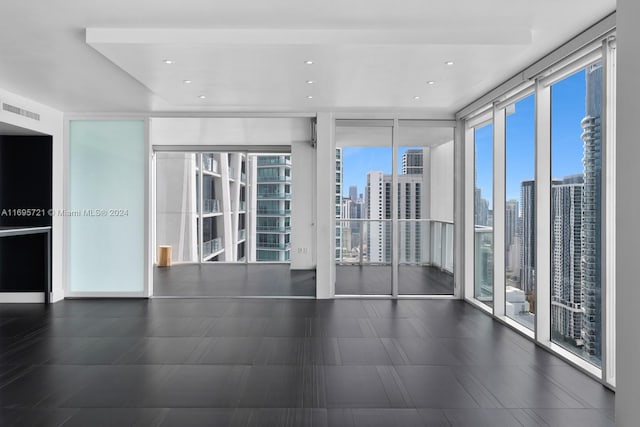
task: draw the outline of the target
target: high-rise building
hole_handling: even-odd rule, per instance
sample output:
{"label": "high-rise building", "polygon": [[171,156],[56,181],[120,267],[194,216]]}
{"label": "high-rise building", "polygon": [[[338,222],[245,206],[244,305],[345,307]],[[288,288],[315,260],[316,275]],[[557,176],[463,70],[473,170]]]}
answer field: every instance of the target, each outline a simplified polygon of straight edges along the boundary
{"label": "high-rise building", "polygon": [[522,211],[520,238],[520,277],[521,289],[529,296],[535,289],[536,248],[535,193],[535,180],[528,180],[521,183],[521,198],[520,202]]}
{"label": "high-rise building", "polygon": [[482,198],[482,193],[480,188],[476,188],[474,195],[474,216],[475,224],[483,226],[489,226],[489,204],[487,200]]}
{"label": "high-rise building", "polygon": [[342,158],[342,148],[336,148],[336,161],[335,184],[335,216],[336,220],[335,239],[335,259],[338,261],[342,261],[343,255],[342,251],[343,245],[342,239],[343,229],[347,225],[340,219],[343,219],[345,214],[344,207],[342,201],[343,198],[342,193],[343,159]]}
{"label": "high-rise building", "polygon": [[519,239],[520,239],[518,230],[519,218],[519,204],[517,200],[507,200],[505,206],[505,248],[506,250],[505,259],[507,271],[512,272],[519,273],[519,262],[518,257],[515,256],[515,252],[519,252]]}
{"label": "high-rise building", "polygon": [[423,149],[408,149],[402,156],[402,175],[412,174],[423,175],[423,162],[424,164],[423,155],[424,157]]}
{"label": "high-rise building", "polygon": [[582,295],[583,277],[581,264],[583,236],[581,232],[583,223],[583,184],[578,182],[574,175],[561,183],[552,185],[552,240],[551,244],[552,258],[552,287],[551,310],[553,333],[565,340],[571,340],[574,345],[581,346],[582,342],[583,300]]}
{"label": "high-rise building", "polygon": [[256,261],[290,261],[291,213],[291,160],[289,155],[261,155],[255,156],[257,189],[255,242],[256,248]]}
{"label": "high-rise building", "polygon": [[385,253],[384,249],[389,236],[385,232],[385,224],[383,220],[386,218],[384,207],[385,199],[385,192],[384,173],[381,171],[369,171],[367,174],[366,197],[366,219],[370,220],[365,227],[366,249],[366,257],[370,263],[376,263],[390,261],[390,259],[385,260]]}
{"label": "high-rise building", "polygon": [[602,64],[598,63],[587,68],[586,73],[586,90],[585,105],[586,117],[580,122],[583,129],[581,138],[583,142],[584,190],[582,196],[582,273],[584,302],[583,335],[585,351],[590,355],[601,359],[601,275],[602,252],[601,241],[601,202],[602,194],[601,187],[602,177],[601,122],[603,71]]}
{"label": "high-rise building", "polygon": [[[423,203],[422,194],[423,176],[419,174],[398,175],[398,219],[423,219]],[[368,172],[367,177],[369,195],[367,209],[369,219],[391,219],[391,194],[392,176],[377,172]],[[426,239],[427,226],[417,221],[403,221],[400,225],[399,241],[401,262],[416,263],[424,262],[425,253],[422,249],[422,244]],[[371,262],[390,262],[391,256],[391,231],[390,222],[371,222],[368,238],[372,245],[369,251],[369,258]]]}
{"label": "high-rise building", "polygon": [[354,202],[356,202],[358,198],[357,186],[355,185],[349,187],[349,198]]}
{"label": "high-rise building", "polygon": [[516,236],[518,232],[517,228],[519,212],[519,204],[517,200],[507,200],[505,206],[505,246],[508,250],[515,241]]}

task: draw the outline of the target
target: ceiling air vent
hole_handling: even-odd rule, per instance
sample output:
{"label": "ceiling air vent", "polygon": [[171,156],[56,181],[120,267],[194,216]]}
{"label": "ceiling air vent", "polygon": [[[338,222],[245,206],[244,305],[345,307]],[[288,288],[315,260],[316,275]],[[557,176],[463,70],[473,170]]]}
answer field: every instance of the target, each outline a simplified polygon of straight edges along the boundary
{"label": "ceiling air vent", "polygon": [[40,115],[31,111],[26,110],[6,103],[2,103],[2,107],[4,111],[7,111],[16,114],[24,116],[30,118],[34,120],[40,121]]}

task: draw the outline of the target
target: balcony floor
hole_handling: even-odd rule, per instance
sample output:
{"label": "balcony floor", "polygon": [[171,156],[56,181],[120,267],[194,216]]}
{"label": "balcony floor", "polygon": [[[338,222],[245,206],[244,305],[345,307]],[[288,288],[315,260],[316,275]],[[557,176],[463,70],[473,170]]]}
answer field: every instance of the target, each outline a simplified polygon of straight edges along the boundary
{"label": "balcony floor", "polygon": [[0,304],[0,426],[53,426],[273,426],[294,427],[383,426],[512,426],[613,427],[614,394],[603,386],[470,305],[455,300],[361,300],[135,299],[131,300],[67,300],[48,307],[41,305]]}
{"label": "balcony floor", "polygon": [[170,267],[154,267],[154,296],[205,297],[244,296],[304,296],[315,297],[315,270],[290,270],[290,264],[234,264],[204,263],[202,264],[176,264]]}
{"label": "balcony floor", "polygon": [[[391,266],[383,266],[367,265],[363,266],[353,265],[337,265],[336,270],[336,294],[357,295],[386,295],[391,293]],[[399,293],[407,295],[452,295],[454,290],[454,281],[452,275],[443,271],[436,267],[424,266],[403,265],[399,267]]]}

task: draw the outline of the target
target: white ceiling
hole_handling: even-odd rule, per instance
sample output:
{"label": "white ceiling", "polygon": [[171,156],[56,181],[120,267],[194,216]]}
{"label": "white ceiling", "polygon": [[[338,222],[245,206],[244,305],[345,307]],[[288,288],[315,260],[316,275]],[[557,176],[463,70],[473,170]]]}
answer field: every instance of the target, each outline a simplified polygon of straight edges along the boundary
{"label": "white ceiling", "polygon": [[[311,2],[304,0],[108,0],[32,0],[0,2],[0,87],[67,112],[222,111],[226,112],[369,111],[379,112],[400,111],[450,115],[616,9],[616,0],[458,0],[440,1],[414,0],[328,0]],[[163,63],[164,58],[176,61],[172,66]],[[314,60],[313,66],[303,63],[308,59]],[[452,67],[444,64],[449,60],[456,62]]]}

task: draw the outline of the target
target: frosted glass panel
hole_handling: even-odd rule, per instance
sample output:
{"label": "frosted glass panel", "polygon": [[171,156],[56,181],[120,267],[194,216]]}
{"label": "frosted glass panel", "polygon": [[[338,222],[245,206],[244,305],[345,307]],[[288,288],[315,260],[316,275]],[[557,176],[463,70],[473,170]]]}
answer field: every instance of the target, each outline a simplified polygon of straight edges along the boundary
{"label": "frosted glass panel", "polygon": [[71,121],[69,130],[70,158],[69,183],[69,279],[71,292],[140,292],[144,290],[145,248],[144,186],[145,180],[145,127],[143,121]]}

